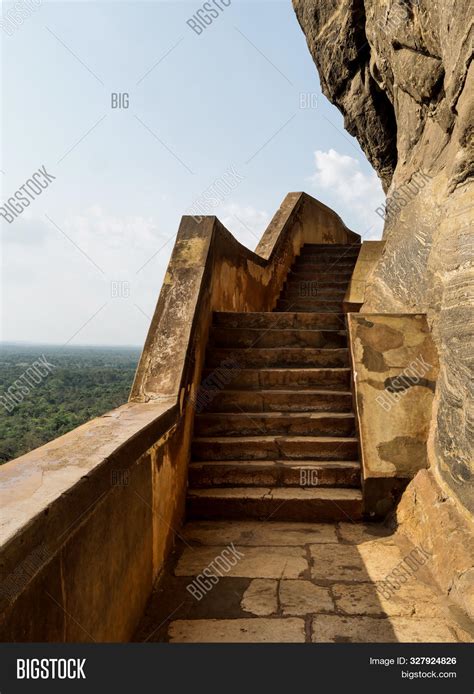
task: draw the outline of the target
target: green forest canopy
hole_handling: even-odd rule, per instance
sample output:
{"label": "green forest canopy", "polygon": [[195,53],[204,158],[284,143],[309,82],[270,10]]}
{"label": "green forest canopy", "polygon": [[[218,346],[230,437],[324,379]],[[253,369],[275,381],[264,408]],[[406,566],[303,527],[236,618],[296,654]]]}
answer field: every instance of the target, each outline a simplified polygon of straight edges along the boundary
{"label": "green forest canopy", "polygon": [[[139,347],[60,347],[44,345],[24,345],[3,343],[0,347],[0,464],[19,456],[69,431],[77,426],[122,404],[127,401],[140,353]],[[42,354],[53,367],[39,383],[29,387],[21,402],[13,406],[11,398],[4,400],[8,390]],[[12,389],[9,393],[16,393],[18,389]]]}

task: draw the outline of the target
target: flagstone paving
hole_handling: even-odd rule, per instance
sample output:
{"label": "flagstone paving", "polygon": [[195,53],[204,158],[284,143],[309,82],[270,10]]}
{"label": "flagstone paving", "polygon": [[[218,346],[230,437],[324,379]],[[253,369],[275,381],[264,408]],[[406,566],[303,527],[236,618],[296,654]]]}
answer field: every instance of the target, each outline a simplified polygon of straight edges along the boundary
{"label": "flagstone paving", "polygon": [[[413,549],[404,539],[380,524],[346,523],[321,524],[262,521],[199,521],[188,523],[181,532],[181,539],[153,593],[135,636],[136,641],[182,642],[474,642],[474,627],[437,589],[429,571],[429,560],[395,590],[389,591],[383,581]],[[190,592],[187,588],[200,574],[201,578]]]}

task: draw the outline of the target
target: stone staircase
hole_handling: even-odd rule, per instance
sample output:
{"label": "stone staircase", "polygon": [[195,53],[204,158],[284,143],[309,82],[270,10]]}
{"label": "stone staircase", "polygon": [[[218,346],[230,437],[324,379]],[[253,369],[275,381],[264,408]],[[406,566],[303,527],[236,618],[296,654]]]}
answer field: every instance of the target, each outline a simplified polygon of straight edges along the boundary
{"label": "stone staircase", "polygon": [[342,302],[361,246],[305,244],[290,271],[274,311],[258,313],[214,313],[200,393],[205,406],[196,408],[186,515],[193,519],[258,519],[288,521],[324,521],[357,520],[363,515],[355,420],[352,408],[351,375]]}

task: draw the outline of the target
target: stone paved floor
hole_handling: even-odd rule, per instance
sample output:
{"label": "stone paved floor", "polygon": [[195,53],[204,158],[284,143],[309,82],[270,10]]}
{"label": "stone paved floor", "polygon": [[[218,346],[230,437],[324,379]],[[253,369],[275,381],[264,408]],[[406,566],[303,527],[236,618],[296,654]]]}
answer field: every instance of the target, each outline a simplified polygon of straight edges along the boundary
{"label": "stone paved floor", "polygon": [[[153,593],[135,637],[135,641],[211,642],[474,642],[474,627],[458,610],[439,594],[425,565],[389,596],[381,583],[387,576],[414,548],[379,524],[366,525],[346,523],[328,524],[222,521],[202,521],[187,524],[181,533],[181,539]],[[213,566],[207,572],[209,592],[202,592],[197,588],[191,594],[186,587],[213,562]],[[217,573],[223,573],[218,582],[208,580]],[[220,554],[233,543],[235,554],[232,549]],[[229,561],[215,560],[221,556]]]}

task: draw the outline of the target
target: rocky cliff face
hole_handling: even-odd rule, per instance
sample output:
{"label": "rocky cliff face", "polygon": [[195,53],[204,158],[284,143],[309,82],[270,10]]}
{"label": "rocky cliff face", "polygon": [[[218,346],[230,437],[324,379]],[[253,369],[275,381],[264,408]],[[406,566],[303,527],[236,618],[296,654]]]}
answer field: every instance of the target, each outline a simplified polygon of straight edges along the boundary
{"label": "rocky cliff face", "polygon": [[469,416],[469,359],[472,348],[473,311],[469,288],[472,284],[473,156],[473,25],[471,0],[293,0],[295,11],[320,74],[323,92],[343,113],[347,130],[355,136],[382,180],[387,197],[384,237],[385,251],[374,272],[363,312],[426,312],[439,351],[441,367],[431,428],[429,459],[465,507],[474,511],[474,469],[472,461],[473,418]]}

